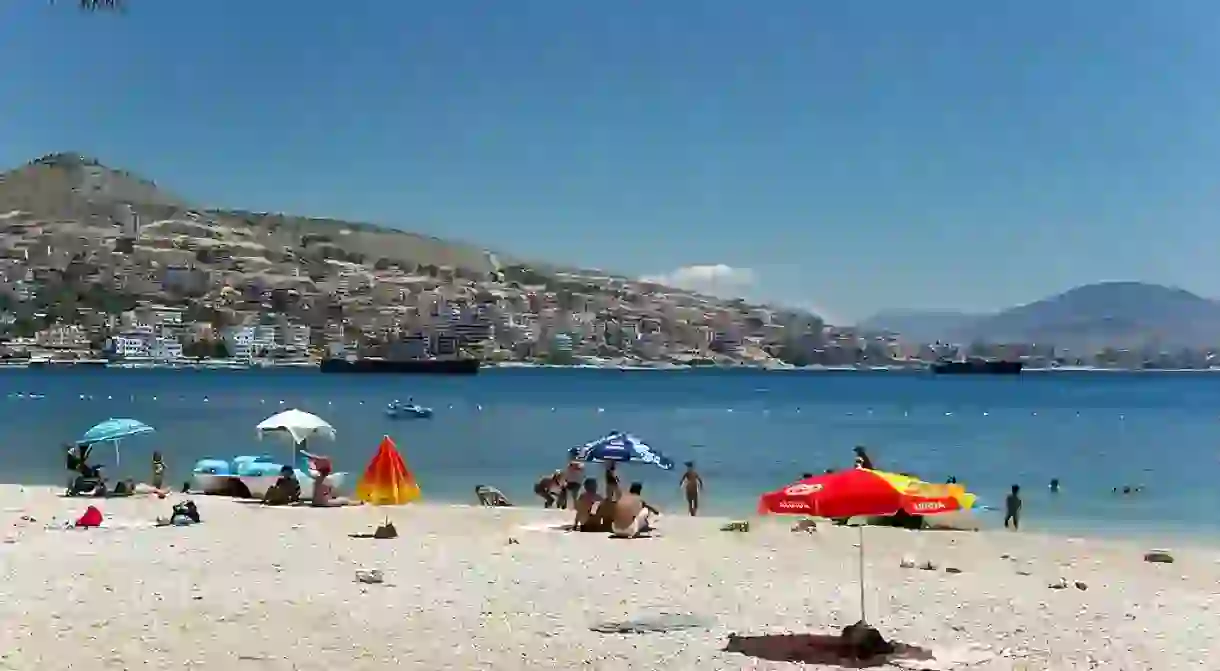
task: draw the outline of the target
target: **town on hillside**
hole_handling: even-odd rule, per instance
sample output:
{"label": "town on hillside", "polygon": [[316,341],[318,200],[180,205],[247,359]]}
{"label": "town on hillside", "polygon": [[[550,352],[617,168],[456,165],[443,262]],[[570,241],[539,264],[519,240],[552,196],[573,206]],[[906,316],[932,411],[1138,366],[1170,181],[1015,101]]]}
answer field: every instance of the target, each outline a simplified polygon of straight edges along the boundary
{"label": "town on hillside", "polygon": [[555,268],[508,259],[478,248],[366,224],[190,206],[153,183],[78,154],[50,154],[0,176],[0,356],[7,366],[43,362],[91,362],[122,366],[208,366],[315,365],[324,358],[356,356],[419,359],[474,357],[490,364],[542,364],[617,367],[736,366],[774,368],[810,366],[862,368],[925,367],[931,362],[969,357],[1022,360],[1029,367],[1067,366],[1209,368],[1213,353],[1197,349],[1170,353],[1133,348],[1069,353],[1048,344],[958,345],[904,341],[900,334],[829,325],[816,315],[721,298],[599,272]]}

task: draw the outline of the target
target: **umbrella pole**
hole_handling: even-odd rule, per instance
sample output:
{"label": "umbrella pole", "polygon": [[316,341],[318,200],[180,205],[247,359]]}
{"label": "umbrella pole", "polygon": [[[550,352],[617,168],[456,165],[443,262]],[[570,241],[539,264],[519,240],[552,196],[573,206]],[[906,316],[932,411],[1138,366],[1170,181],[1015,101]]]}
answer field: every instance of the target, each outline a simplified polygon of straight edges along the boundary
{"label": "umbrella pole", "polygon": [[116,461],[116,468],[120,467],[120,440],[116,439],[114,442],[115,447]]}
{"label": "umbrella pole", "polygon": [[858,526],[859,538],[859,548],[858,561],[860,596],[861,622],[866,622],[865,611],[865,559],[864,536],[864,526]]}

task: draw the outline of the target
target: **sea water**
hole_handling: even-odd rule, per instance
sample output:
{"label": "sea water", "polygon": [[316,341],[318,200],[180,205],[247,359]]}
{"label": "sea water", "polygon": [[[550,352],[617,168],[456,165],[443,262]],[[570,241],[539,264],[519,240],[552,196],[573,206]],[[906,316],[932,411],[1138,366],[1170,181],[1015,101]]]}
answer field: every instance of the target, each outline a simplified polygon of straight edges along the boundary
{"label": "sea water", "polygon": [[[157,428],[157,433],[123,441],[119,466],[113,451],[103,445],[94,453],[112,475],[148,479],[150,452],[162,451],[174,482],[189,480],[192,463],[201,458],[265,453],[287,458],[292,446],[274,437],[259,441],[254,425],[280,410],[294,407],[318,414],[336,426],[337,441],[315,442],[310,449],[331,455],[354,483],[384,435],[393,436],[429,501],[472,503],[475,484],[494,484],[518,505],[540,505],[531,488],[546,473],[565,464],[567,450],[613,430],[630,431],[680,464],[674,472],[636,465],[624,467],[623,480],[644,482],[646,498],[665,509],[681,510],[680,462],[695,460],[705,483],[704,509],[709,515],[752,515],[759,494],[792,482],[804,473],[852,466],[852,446],[866,445],[878,468],[912,473],[932,482],[955,476],[988,505],[1000,508],[1011,484],[1021,484],[1028,529],[1099,533],[1155,532],[1220,536],[1220,376],[1205,374],[1033,373],[1016,377],[936,376],[908,373],[832,373],[740,371],[488,370],[474,377],[331,375],[299,370],[205,371],[67,369],[0,371],[0,418],[3,422],[0,462],[4,482],[64,484],[63,445],[111,416],[136,418]],[[436,411],[431,419],[390,419],[383,412],[387,402],[409,398]],[[1140,485],[1141,493],[1123,496],[1112,489]],[[1058,495],[1047,490],[1052,477],[1063,483]],[[984,511],[985,522],[998,523],[999,513]]]}

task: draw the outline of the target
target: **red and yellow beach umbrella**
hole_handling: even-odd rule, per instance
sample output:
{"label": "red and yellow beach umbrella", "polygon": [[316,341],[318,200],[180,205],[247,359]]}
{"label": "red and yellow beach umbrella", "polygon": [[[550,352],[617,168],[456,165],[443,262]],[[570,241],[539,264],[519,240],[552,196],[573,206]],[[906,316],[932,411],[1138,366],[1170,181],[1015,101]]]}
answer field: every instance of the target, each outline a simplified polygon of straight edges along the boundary
{"label": "red and yellow beach umbrella", "polygon": [[[908,476],[859,468],[815,476],[761,496],[758,507],[760,514],[788,514],[832,518],[891,516],[903,511],[915,515],[929,515],[969,509],[976,498],[957,485],[933,485]],[[863,527],[859,528],[859,564],[861,623],[865,622],[864,542]]]}
{"label": "red and yellow beach umbrella", "polygon": [[959,486],[930,484],[908,476],[878,471],[857,468],[817,476],[803,480],[779,490],[762,495],[759,502],[759,512],[763,514],[790,514],[834,518],[846,518],[860,516],[890,516],[902,511],[916,515],[936,514],[968,509],[973,506],[975,497]]}
{"label": "red and yellow beach umbrella", "polygon": [[406,465],[393,440],[388,436],[384,436],[374,456],[357,485],[355,493],[358,499],[374,505],[402,505],[420,499],[420,489],[413,475]]}

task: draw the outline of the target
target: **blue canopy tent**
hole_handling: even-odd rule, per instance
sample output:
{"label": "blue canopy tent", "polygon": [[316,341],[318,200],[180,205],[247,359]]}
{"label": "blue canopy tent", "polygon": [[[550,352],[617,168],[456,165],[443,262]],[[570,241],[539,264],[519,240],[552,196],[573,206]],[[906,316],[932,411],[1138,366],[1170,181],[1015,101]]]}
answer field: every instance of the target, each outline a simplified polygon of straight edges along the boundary
{"label": "blue canopy tent", "polygon": [[77,445],[89,448],[98,443],[113,442],[115,446],[116,466],[119,464],[120,458],[119,444],[122,439],[138,435],[153,433],[155,429],[137,420],[122,418],[111,418],[92,427],[77,441]]}
{"label": "blue canopy tent", "polygon": [[664,470],[671,470],[675,466],[673,461],[654,449],[632,434],[614,431],[575,450],[575,459],[587,462],[616,462],[652,464]]}

